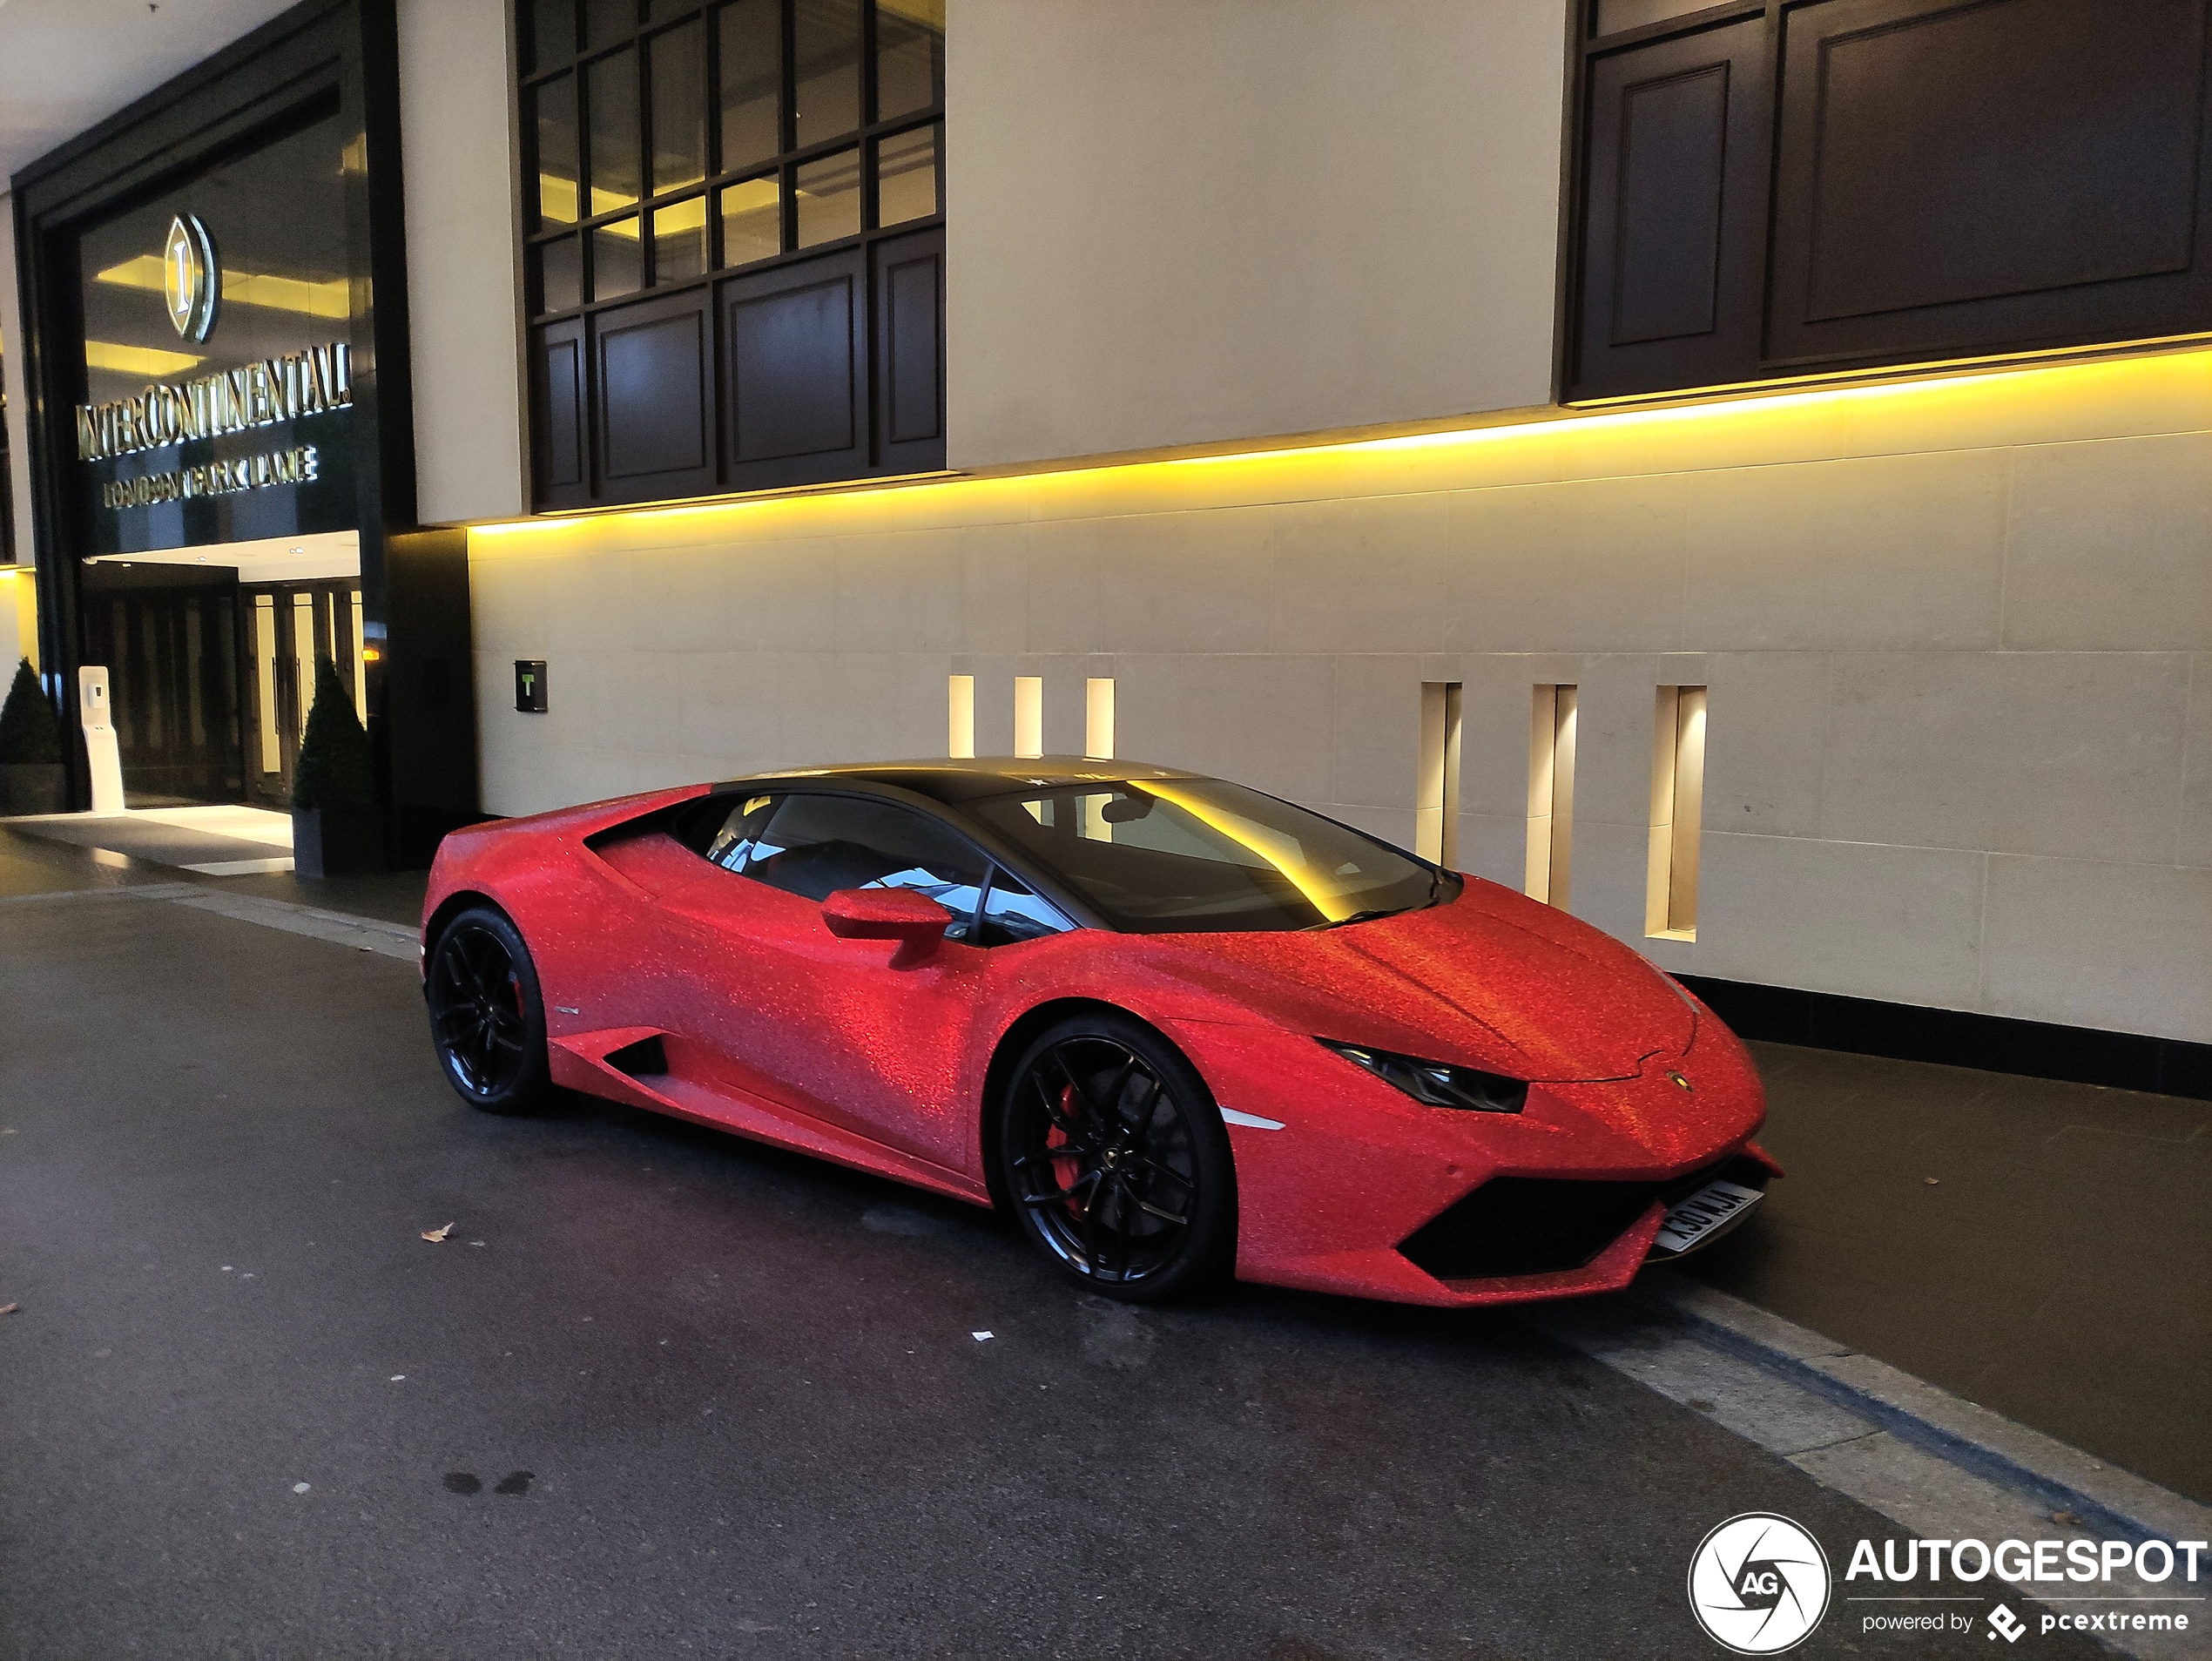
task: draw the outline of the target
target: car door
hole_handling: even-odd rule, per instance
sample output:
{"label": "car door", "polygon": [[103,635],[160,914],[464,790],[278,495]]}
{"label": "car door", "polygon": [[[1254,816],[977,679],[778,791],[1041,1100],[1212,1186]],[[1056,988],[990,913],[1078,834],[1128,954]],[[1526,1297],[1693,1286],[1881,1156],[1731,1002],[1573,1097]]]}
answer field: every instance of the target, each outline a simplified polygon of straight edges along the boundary
{"label": "car door", "polygon": [[[706,849],[708,858],[752,892],[729,897],[725,922],[692,908],[694,920],[722,933],[718,950],[748,959],[745,982],[762,989],[757,1001],[716,1000],[711,1040],[774,1097],[815,1117],[952,1171],[965,1170],[974,1136],[961,1075],[974,1021],[985,989],[988,954],[972,942],[988,861],[948,826],[914,807],[885,799],[821,791],[781,793],[736,819]],[[837,938],[823,922],[819,902],[839,889],[908,888],[941,903],[951,914],[943,943],[918,959],[890,941]]]}

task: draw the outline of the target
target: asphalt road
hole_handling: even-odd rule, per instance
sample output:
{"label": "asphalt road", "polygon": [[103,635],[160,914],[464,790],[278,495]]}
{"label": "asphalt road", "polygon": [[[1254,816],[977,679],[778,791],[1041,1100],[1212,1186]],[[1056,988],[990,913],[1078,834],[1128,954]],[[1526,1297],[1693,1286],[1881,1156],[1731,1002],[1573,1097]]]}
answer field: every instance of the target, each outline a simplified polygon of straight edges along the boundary
{"label": "asphalt road", "polygon": [[[988,1215],[718,1134],[580,1098],[550,1118],[510,1122],[470,1111],[446,1089],[432,1060],[413,970],[392,960],[157,901],[0,901],[0,1300],[22,1307],[0,1320],[0,1656],[991,1656],[1608,1658],[1721,1655],[1691,1623],[1683,1577],[1698,1539],[1733,1513],[1773,1509],[1809,1526],[1841,1567],[1853,1539],[1901,1531],[1703,1418],[1499,1315],[1440,1314],[1240,1286],[1204,1305],[1136,1312],[1067,1289]],[[1988,1656],[1986,1639],[1865,1637],[1841,1602],[1797,1655]],[[2087,1641],[2043,1637],[2035,1658],[2095,1654]]]}

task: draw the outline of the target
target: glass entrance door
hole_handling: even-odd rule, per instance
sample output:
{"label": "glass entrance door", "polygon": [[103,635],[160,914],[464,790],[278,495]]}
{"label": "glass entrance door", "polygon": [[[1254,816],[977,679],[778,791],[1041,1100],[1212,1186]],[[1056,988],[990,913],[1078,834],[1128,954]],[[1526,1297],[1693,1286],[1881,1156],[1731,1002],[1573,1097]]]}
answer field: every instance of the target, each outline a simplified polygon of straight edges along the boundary
{"label": "glass entrance door", "polygon": [[237,801],[242,787],[238,707],[237,586],[233,571],[157,565],[90,568],[84,601],[84,661],[109,667],[111,712],[118,742],[126,807],[136,808]]}
{"label": "glass entrance door", "polygon": [[245,702],[246,798],[257,805],[288,809],[299,747],[313,704],[318,660],[329,658],[354,702],[356,715],[366,719],[366,680],[361,652],[361,600],[359,583],[342,579],[246,585],[239,591],[250,683]]}

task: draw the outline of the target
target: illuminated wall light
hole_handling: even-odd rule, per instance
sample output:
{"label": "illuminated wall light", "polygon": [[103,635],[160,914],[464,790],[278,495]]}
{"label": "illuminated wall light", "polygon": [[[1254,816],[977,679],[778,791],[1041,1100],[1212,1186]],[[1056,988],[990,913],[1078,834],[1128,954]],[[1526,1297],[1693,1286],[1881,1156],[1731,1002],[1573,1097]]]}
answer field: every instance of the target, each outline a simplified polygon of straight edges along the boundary
{"label": "illuminated wall light", "polygon": [[971,674],[948,675],[948,757],[954,759],[971,759],[975,756],[974,677]]}
{"label": "illuminated wall light", "polygon": [[1421,689],[1420,755],[1416,799],[1415,854],[1424,859],[1453,868],[1459,860],[1458,838],[1460,793],[1460,781],[1462,687],[1461,683],[1424,683]]}
{"label": "illuminated wall light", "polygon": [[[1543,446],[1565,435],[1609,436],[1631,440],[1658,428],[1711,435],[1717,465],[1732,465],[1730,446],[1750,434],[1769,446],[1777,422],[1839,408],[1895,404],[1902,415],[1937,409],[1979,443],[1981,424],[1994,422],[2012,431],[2027,410],[2079,415],[2092,426],[2109,422],[2113,401],[2200,397],[2212,353],[2195,342],[2137,342],[2163,351],[1986,369],[1959,365],[1925,366],[1917,378],[1702,395],[1662,405],[1581,410],[1443,431],[1139,462],[1076,463],[981,477],[925,476],[910,480],[792,489],[711,501],[521,519],[471,527],[472,551],[481,537],[485,552],[499,539],[588,530],[600,519],[637,524],[705,515],[737,528],[749,516],[792,510],[808,496],[827,497],[814,512],[858,510],[853,504],[893,500],[933,515],[958,512],[943,493],[971,496],[987,511],[995,511],[995,493],[1034,490],[1059,480],[1083,492],[1121,486],[1133,489],[1197,468],[1247,470],[1256,489],[1275,489],[1285,475],[1318,459],[1433,451],[1440,469],[1450,469],[1454,453],[1475,448]],[[1347,475],[1341,494],[1359,495],[1366,489],[1355,473]],[[1540,482],[1545,456],[1533,450],[1531,483]],[[1808,436],[1808,460],[1821,453],[1825,438]],[[1694,469],[1698,458],[1686,453],[1675,465]],[[1431,488],[1459,488],[1448,476]]]}
{"label": "illuminated wall light", "polygon": [[370,658],[370,652],[364,645],[364,598],[358,589],[351,596],[352,640],[354,645],[353,681],[357,715],[365,726],[367,719],[367,665]]}
{"label": "illuminated wall light", "polygon": [[276,629],[273,596],[261,593],[254,598],[254,630],[257,675],[256,679],[261,770],[265,775],[280,773],[281,765],[275,690],[276,658]]}
{"label": "illuminated wall light", "polygon": [[[37,637],[37,591],[31,571],[24,566],[0,565],[0,653],[30,661],[35,672],[41,667]],[[0,678],[12,674],[12,665],[0,657]],[[11,638],[17,650],[5,653],[5,645]]]}
{"label": "illuminated wall light", "polygon": [[133,375],[164,376],[177,374],[199,364],[204,360],[192,354],[157,348],[87,340],[84,349],[87,368]]}
{"label": "illuminated wall light", "polygon": [[1656,693],[1647,879],[1646,936],[1686,941],[1696,940],[1708,689],[1701,686],[1660,686]]}
{"label": "illuminated wall light", "polygon": [[[225,268],[221,273],[220,289],[223,305],[243,305],[334,320],[344,320],[351,315],[350,284],[347,279],[308,280]],[[157,255],[139,255],[97,273],[95,281],[160,294],[165,292],[165,273],[163,260]],[[121,367],[95,364],[91,367]]]}
{"label": "illuminated wall light", "polygon": [[1109,760],[1115,756],[1115,680],[1110,678],[1090,678],[1086,682],[1086,721],[1085,755],[1089,759]]}
{"label": "illuminated wall light", "polygon": [[298,715],[302,739],[312,708],[318,645],[314,598],[307,593],[294,594],[293,607],[293,652],[299,693]]}
{"label": "illuminated wall light", "polygon": [[1569,902],[1575,759],[1577,688],[1570,685],[1540,685],[1533,688],[1525,894],[1564,910]]}
{"label": "illuminated wall light", "polygon": [[[577,224],[579,192],[577,180],[556,174],[543,172],[539,173],[541,217],[549,226]],[[590,191],[593,217],[631,206],[640,199],[636,196],[595,186]],[[599,227],[634,240],[638,236],[637,221],[635,218]],[[700,222],[704,222],[705,198],[698,199]]]}
{"label": "illuminated wall light", "polygon": [[1042,756],[1042,680],[1041,677],[1015,677],[1015,719],[1014,754],[1019,758],[1035,758]]}

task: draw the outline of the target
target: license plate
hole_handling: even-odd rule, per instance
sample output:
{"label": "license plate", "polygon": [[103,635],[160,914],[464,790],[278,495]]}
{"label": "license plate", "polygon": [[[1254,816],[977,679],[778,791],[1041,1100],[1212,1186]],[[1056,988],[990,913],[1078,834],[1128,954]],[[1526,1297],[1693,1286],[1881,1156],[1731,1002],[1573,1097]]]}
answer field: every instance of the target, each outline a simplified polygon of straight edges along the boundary
{"label": "license plate", "polygon": [[1764,1198],[1762,1191],[1725,1180],[1716,1180],[1676,1205],[1666,1215],[1654,1241],[1654,1254],[1668,1256],[1680,1255],[1743,1219]]}

